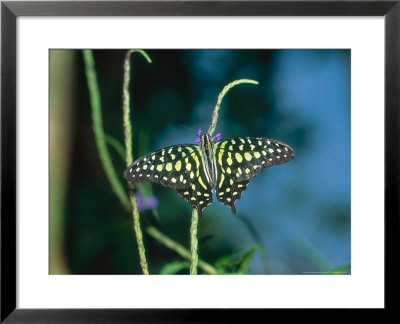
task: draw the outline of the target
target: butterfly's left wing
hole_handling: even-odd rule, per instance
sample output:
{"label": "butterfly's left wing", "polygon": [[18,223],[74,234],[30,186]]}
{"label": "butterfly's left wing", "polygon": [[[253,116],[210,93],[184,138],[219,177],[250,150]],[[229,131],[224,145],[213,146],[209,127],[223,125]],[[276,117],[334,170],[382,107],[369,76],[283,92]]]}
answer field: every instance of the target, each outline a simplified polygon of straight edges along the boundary
{"label": "butterfly's left wing", "polygon": [[235,201],[240,198],[242,193],[246,188],[251,178],[255,177],[264,169],[270,166],[284,163],[289,161],[294,158],[295,154],[293,149],[288,145],[279,141],[267,138],[239,137],[232,137],[214,143],[214,157],[216,162],[217,168],[216,192],[218,200],[222,203],[231,207],[233,213],[235,213]]}
{"label": "butterfly's left wing", "polygon": [[183,144],[181,145],[176,145],[164,148],[141,157],[132,163],[124,172],[124,178],[131,182],[137,183],[144,182],[154,182],[175,189],[178,194],[189,203],[192,207],[196,208],[201,216],[202,210],[212,202],[212,188],[204,172],[204,163],[201,151],[198,145],[190,144]]}

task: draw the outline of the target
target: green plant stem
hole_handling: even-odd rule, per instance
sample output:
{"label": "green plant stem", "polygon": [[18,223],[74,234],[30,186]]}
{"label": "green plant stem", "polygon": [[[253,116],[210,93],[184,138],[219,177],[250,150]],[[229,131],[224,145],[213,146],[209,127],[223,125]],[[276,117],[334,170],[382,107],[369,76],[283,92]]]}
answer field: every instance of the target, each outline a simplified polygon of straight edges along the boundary
{"label": "green plant stem", "polygon": [[141,268],[144,275],[148,275],[149,273],[148,266],[146,258],[144,245],[143,241],[143,237],[140,225],[140,221],[139,214],[137,206],[137,203],[134,195],[133,193],[129,195],[131,200],[133,216],[134,226],[138,248],[140,261]]}
{"label": "green plant stem", "polygon": [[235,86],[244,83],[248,83],[257,85],[258,81],[247,79],[240,79],[232,82],[225,86],[223,89],[220,93],[218,97],[217,103],[214,109],[212,116],[212,121],[209,127],[208,132],[209,135],[212,136],[216,128],[217,123],[218,119],[218,114],[220,107],[221,104],[224,97],[229,90]]}
{"label": "green plant stem", "polygon": [[[198,240],[197,236],[198,218],[198,213],[197,209],[193,208],[192,213],[190,233],[191,241],[191,257],[190,274],[195,275],[197,274],[198,258]],[[245,79],[241,79],[232,82],[225,86],[221,92],[218,97],[217,103],[213,112],[212,119],[208,132],[209,135],[212,136],[216,128],[217,123],[218,119],[218,113],[223,99],[227,92],[233,87],[239,84],[244,83],[258,84],[258,82],[253,80]]]}
{"label": "green plant stem", "polygon": [[71,127],[73,120],[73,115],[75,80],[74,76],[77,57],[76,51],[56,49],[58,50],[49,50],[49,131],[51,135],[49,140],[49,221],[51,225],[49,229],[49,274],[69,274],[70,272],[66,256],[66,246],[67,244],[65,227],[66,221],[66,207],[68,191],[67,190],[70,173],[73,127]]}
{"label": "green plant stem", "polygon": [[300,235],[296,235],[292,239],[298,249],[313,263],[318,270],[323,272],[331,269],[332,267],[330,262],[328,258],[326,258],[324,254],[320,251],[318,247],[314,245],[304,237]]}
{"label": "green plant stem", "polygon": [[129,89],[131,65],[131,54],[136,52],[141,54],[150,64],[151,60],[145,51],[141,50],[128,50],[125,56],[124,67],[123,92],[123,119],[125,140],[126,154],[126,163],[128,167],[133,161],[132,146],[132,130],[130,118],[130,98]]}
{"label": "green plant stem", "polygon": [[118,154],[122,159],[123,160],[125,160],[125,149],[124,147],[118,140],[111,136],[106,134],[106,140],[107,144],[111,146]]}
{"label": "green plant stem", "polygon": [[191,241],[191,257],[190,274],[192,275],[196,275],[197,273],[198,259],[198,241],[197,237],[198,217],[198,212],[196,208],[193,208],[192,211],[191,227],[190,231]]}
{"label": "green plant stem", "polygon": [[249,218],[244,215],[240,214],[237,214],[238,219],[241,220],[249,232],[254,241],[257,245],[264,265],[264,270],[265,274],[269,274],[271,271],[270,272],[270,267],[268,259],[268,252],[262,240],[260,235],[257,230],[257,229],[251,222]]}
{"label": "green plant stem", "polygon": [[116,195],[125,209],[129,210],[130,206],[129,199],[121,183],[113,166],[110,154],[107,147],[106,138],[104,131],[102,117],[101,104],[99,86],[98,88],[97,74],[95,68],[95,64],[92,50],[83,50],[83,56],[91,105],[92,113],[93,130],[94,132],[96,143],[103,168],[110,183],[113,191]]}
{"label": "green plant stem", "polygon": [[[191,260],[191,253],[184,247],[180,244],[170,238],[155,228],[151,226],[146,228],[147,233],[155,239],[169,248],[174,251],[187,260]],[[211,265],[203,260],[199,259],[198,262],[198,266],[208,274],[216,274],[217,272],[216,268]]]}
{"label": "green plant stem", "polygon": [[[126,162],[127,167],[133,162],[132,145],[132,129],[130,117],[130,98],[129,89],[131,65],[131,53],[137,52],[143,55],[150,64],[151,60],[147,53],[142,50],[128,50],[125,57],[124,68],[123,91],[123,120],[125,144]],[[149,274],[144,245],[143,240],[143,236],[140,225],[140,217],[134,193],[134,187],[132,183],[129,183],[130,192],[129,195],[132,207],[133,220],[139,254],[142,271],[145,275]]]}

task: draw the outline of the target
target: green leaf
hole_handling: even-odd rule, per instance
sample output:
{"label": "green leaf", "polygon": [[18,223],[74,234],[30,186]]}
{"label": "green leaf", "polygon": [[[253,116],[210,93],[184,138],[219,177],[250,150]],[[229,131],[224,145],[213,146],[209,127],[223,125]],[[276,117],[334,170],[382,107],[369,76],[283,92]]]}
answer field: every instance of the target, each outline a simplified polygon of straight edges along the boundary
{"label": "green leaf", "polygon": [[214,238],[215,236],[216,235],[209,234],[208,235],[202,236],[199,240],[199,245],[201,245]]}
{"label": "green leaf", "polygon": [[245,251],[245,252],[238,256],[238,251],[234,251],[234,252],[223,256],[218,259],[215,263],[217,268],[218,274],[247,274],[249,270],[249,265],[254,255],[254,254],[258,247],[253,245],[251,248]]}
{"label": "green leaf", "polygon": [[189,269],[190,265],[191,264],[187,261],[173,261],[175,262],[171,262],[163,266],[164,267],[160,270],[160,274],[167,275],[174,274],[179,272],[184,269]]}
{"label": "green leaf", "polygon": [[240,262],[240,267],[237,273],[240,274],[247,274],[249,271],[249,267],[250,263],[253,258],[254,254],[257,249],[257,246],[253,246],[248,250],[239,258]]}
{"label": "green leaf", "polygon": [[346,274],[350,274],[351,268],[351,262],[349,262],[344,265],[333,269],[334,270],[331,270],[329,274],[334,275]]}
{"label": "green leaf", "polygon": [[236,250],[235,251],[229,254],[224,255],[220,257],[215,261],[215,265],[219,268],[229,267],[230,266],[234,266],[235,264],[235,258],[239,252],[240,251]]}

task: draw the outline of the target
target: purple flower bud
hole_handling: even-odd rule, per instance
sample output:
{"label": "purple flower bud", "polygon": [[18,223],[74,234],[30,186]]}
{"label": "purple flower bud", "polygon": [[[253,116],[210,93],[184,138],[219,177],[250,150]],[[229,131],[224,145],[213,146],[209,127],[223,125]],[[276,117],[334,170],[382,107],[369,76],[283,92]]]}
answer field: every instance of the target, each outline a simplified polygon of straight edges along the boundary
{"label": "purple flower bud", "polygon": [[147,205],[148,209],[153,209],[157,208],[158,204],[159,204],[158,199],[154,196],[152,196],[147,199]]}
{"label": "purple flower bud", "polygon": [[202,134],[202,130],[201,128],[197,131],[196,136],[196,138],[195,143],[198,145],[200,145],[201,141],[201,139],[200,139]]}
{"label": "purple flower bud", "polygon": [[137,207],[139,211],[142,211],[144,208],[144,203],[142,198],[140,194],[136,194],[135,196],[137,203]]}
{"label": "purple flower bud", "polygon": [[158,200],[155,196],[147,197],[143,198],[138,192],[135,196],[137,202],[137,206],[139,211],[150,210],[156,208],[158,205]]}
{"label": "purple flower bud", "polygon": [[216,134],[212,139],[212,141],[218,141],[222,139],[222,136],[220,132]]}

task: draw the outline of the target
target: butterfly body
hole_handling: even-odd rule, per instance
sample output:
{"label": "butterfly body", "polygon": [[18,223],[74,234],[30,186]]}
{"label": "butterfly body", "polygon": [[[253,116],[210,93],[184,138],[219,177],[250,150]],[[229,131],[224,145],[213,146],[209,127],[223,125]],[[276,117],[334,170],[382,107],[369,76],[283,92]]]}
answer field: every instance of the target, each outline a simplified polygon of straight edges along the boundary
{"label": "butterfly body", "polygon": [[204,165],[204,172],[206,175],[207,179],[212,187],[215,187],[217,176],[218,175],[216,162],[214,158],[214,153],[213,144],[209,135],[206,134],[201,136],[200,143],[200,148],[203,153],[204,159],[205,161],[203,165]]}
{"label": "butterfly body", "polygon": [[215,187],[217,199],[222,203],[231,207],[232,212],[235,213],[235,202],[240,198],[242,193],[246,188],[251,178],[257,175],[264,169],[272,165],[281,164],[289,161],[295,157],[294,151],[289,145],[273,139],[252,137],[234,137],[214,142],[208,134],[203,134],[200,139],[200,145],[190,144],[174,145],[148,154],[138,159],[125,170],[124,178],[132,182],[144,182],[151,181],[172,188],[193,207],[197,209],[201,216],[202,210],[212,202],[212,191]]}

